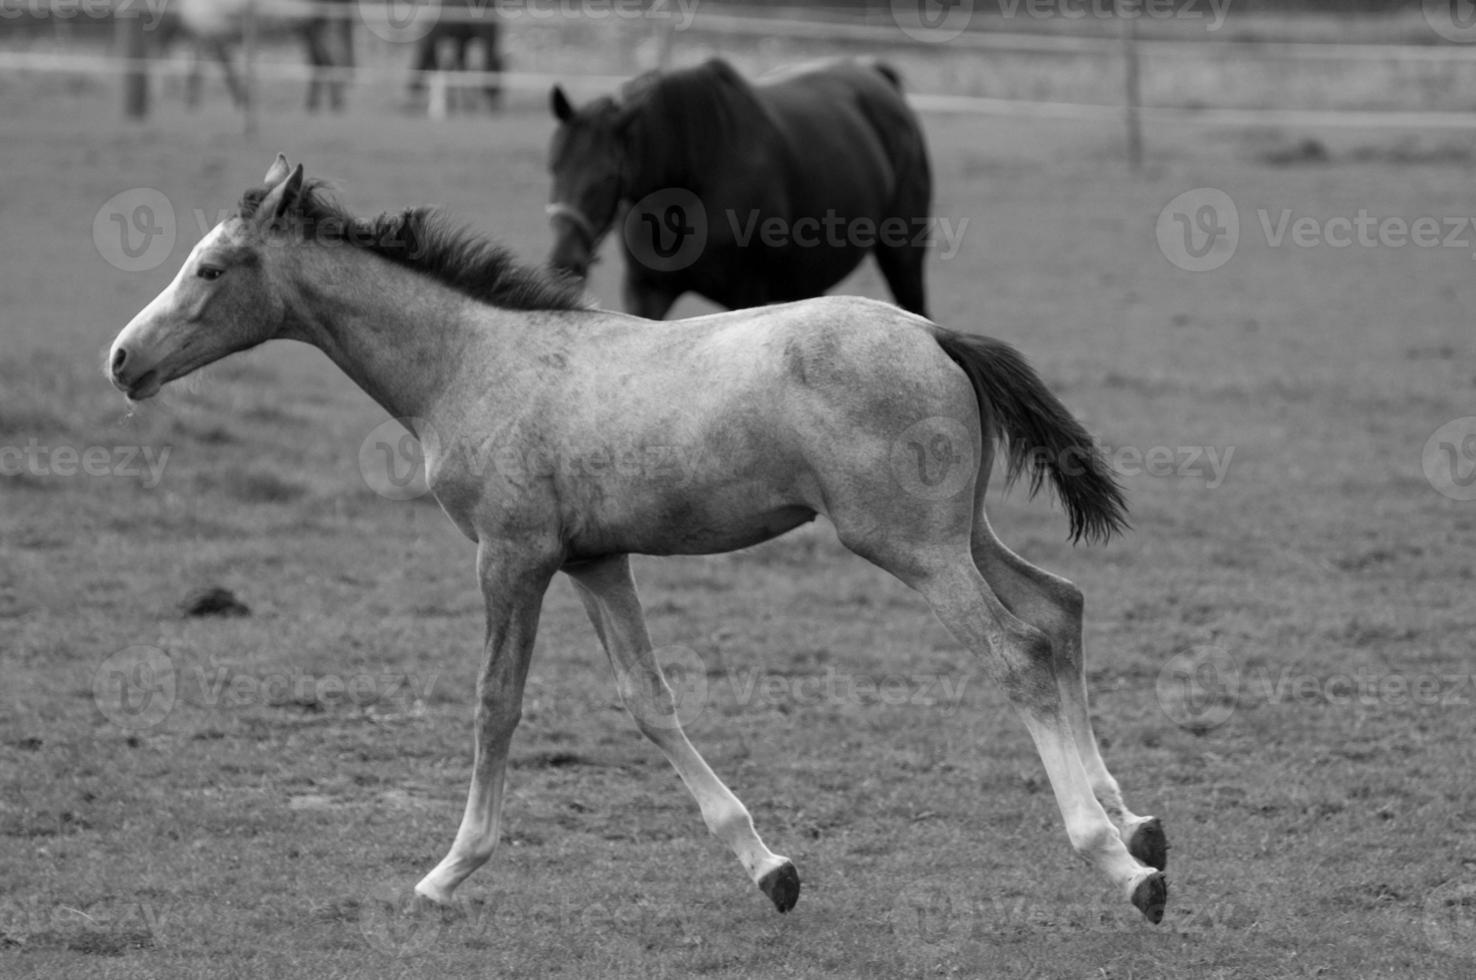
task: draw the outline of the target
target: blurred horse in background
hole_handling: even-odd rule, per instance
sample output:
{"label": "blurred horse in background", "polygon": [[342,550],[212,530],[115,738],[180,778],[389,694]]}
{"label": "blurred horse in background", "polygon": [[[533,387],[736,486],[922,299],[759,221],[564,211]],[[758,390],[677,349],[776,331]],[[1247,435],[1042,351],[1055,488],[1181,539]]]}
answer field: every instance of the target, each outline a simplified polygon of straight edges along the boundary
{"label": "blurred horse in background", "polygon": [[[442,0],[441,13],[428,33],[418,40],[409,84],[410,108],[418,108],[424,100],[428,74],[437,71],[468,71],[503,72],[504,64],[501,48],[501,26],[492,5],[474,6],[467,0]],[[499,80],[491,79],[476,85],[450,84],[447,89],[447,110],[455,112],[459,107],[474,112],[484,107],[492,111],[500,109],[502,102],[502,86]],[[481,67],[473,64],[469,56],[473,48],[481,48]]]}
{"label": "blurred horse in background", "polygon": [[[314,70],[309,82],[306,106],[315,112],[325,89],[333,111],[342,111],[344,80],[333,76],[330,70],[337,67],[353,68],[355,62],[351,4],[355,0],[310,0],[314,3],[335,3],[342,7],[341,15],[330,15],[305,6],[305,0],[254,0],[260,37],[297,36],[305,43],[309,63]],[[192,108],[199,107],[203,65],[207,57],[220,65],[227,88],[235,105],[244,108],[249,97],[233,63],[233,49],[243,41],[250,0],[177,0],[177,6],[161,29],[159,48],[164,49],[180,37],[192,43],[192,61],[186,77],[186,103]]]}

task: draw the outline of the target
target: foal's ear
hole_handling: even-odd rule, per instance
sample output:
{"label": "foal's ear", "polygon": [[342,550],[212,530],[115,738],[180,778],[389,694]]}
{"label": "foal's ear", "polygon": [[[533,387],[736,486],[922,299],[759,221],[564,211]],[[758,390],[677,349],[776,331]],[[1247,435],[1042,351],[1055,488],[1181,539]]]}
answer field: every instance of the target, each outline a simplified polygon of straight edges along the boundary
{"label": "foal's ear", "polygon": [[272,221],[280,217],[296,203],[303,181],[303,166],[299,164],[279,183],[274,186],[262,200],[257,210],[259,220]]}
{"label": "foal's ear", "polygon": [[575,109],[560,85],[556,84],[551,88],[550,103],[552,112],[555,118],[561,122],[567,122],[575,113]]}
{"label": "foal's ear", "polygon": [[291,168],[287,158],[279,152],[262,181],[267,188],[273,187],[280,183],[289,175]]}

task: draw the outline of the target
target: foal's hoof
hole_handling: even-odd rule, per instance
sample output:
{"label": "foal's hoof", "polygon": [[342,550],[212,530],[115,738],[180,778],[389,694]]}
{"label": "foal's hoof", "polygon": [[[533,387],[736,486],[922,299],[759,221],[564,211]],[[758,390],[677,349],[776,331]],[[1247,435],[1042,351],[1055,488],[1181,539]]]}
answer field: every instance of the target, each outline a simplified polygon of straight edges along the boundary
{"label": "foal's hoof", "polygon": [[764,875],[758,882],[760,888],[771,900],[780,914],[789,911],[797,902],[800,892],[800,880],[794,865],[787,860],[783,865]]}
{"label": "foal's hoof", "polygon": [[1150,817],[1136,827],[1127,844],[1130,855],[1143,864],[1162,871],[1166,869],[1167,853],[1169,847],[1161,820],[1156,817]]}
{"label": "foal's hoof", "polygon": [[1159,924],[1163,918],[1168,895],[1168,882],[1163,872],[1155,872],[1143,880],[1134,890],[1131,897],[1132,904],[1137,908],[1154,924]]}

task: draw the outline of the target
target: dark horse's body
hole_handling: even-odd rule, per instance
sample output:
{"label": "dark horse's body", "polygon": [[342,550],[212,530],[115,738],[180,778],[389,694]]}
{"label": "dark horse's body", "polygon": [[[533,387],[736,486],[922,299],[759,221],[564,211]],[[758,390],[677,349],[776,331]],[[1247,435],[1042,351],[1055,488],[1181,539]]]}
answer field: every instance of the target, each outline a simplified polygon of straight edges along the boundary
{"label": "dark horse's body", "polygon": [[550,213],[556,239],[549,263],[582,279],[623,205],[628,206],[620,238],[626,259],[624,302],[627,311],[658,320],[688,290],[733,309],[813,297],[836,285],[872,251],[898,305],[927,316],[923,272],[930,226],[931,173],[922,129],[902,96],[896,75],[884,65],[839,61],[750,86],[728,63],[715,58],[695,68],[639,76],[623,86],[618,98],[604,97],[576,110],[558,86],[552,92],[552,110],[560,122],[550,153],[554,179]]}
{"label": "dark horse's body", "polygon": [[[409,88],[412,100],[419,103],[426,85],[426,73],[443,68],[441,56],[443,48],[449,48],[450,60],[446,67],[453,71],[475,70],[469,54],[473,45],[480,44],[482,52],[482,72],[502,72],[504,68],[501,46],[501,25],[494,8],[481,9],[464,0],[445,0],[441,7],[458,15],[454,20],[439,18],[427,33],[417,41]],[[477,86],[452,85],[448,90],[448,108],[454,111],[458,106],[475,110],[484,103],[486,108],[495,111],[501,107],[502,91],[500,81],[488,80]]]}

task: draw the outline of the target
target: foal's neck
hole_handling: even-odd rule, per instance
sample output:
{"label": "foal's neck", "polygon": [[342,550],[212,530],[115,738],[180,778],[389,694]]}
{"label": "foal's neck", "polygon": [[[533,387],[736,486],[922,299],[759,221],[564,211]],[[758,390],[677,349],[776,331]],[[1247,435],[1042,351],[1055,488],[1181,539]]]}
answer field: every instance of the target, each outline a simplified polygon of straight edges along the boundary
{"label": "foal's neck", "polygon": [[392,416],[432,419],[474,344],[498,343],[504,318],[485,316],[483,305],[421,274],[383,258],[347,245],[333,248],[304,245],[290,256],[287,336],[316,346]]}

